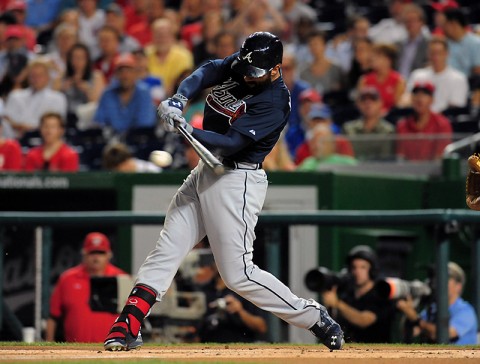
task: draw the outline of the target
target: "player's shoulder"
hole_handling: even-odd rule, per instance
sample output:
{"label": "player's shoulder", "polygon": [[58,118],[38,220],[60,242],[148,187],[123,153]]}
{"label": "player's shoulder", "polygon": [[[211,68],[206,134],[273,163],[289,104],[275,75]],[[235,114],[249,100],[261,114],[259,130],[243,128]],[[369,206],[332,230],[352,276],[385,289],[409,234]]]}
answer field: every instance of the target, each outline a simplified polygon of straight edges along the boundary
{"label": "player's shoulder", "polygon": [[275,80],[271,85],[258,95],[255,97],[255,101],[260,102],[265,102],[271,104],[275,107],[282,107],[286,103],[290,104],[290,93],[288,89],[283,81],[280,77],[279,79]]}

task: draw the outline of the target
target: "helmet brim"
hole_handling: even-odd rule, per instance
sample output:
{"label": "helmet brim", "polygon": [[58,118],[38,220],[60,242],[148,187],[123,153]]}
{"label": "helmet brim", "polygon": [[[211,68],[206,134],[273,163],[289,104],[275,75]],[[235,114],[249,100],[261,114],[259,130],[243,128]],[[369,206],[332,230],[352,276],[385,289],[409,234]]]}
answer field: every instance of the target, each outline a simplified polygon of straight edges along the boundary
{"label": "helmet brim", "polygon": [[247,77],[258,78],[265,76],[267,74],[268,70],[262,69],[254,66],[248,63],[248,61],[242,60],[238,58],[233,61],[233,62],[231,66],[232,70],[242,75]]}

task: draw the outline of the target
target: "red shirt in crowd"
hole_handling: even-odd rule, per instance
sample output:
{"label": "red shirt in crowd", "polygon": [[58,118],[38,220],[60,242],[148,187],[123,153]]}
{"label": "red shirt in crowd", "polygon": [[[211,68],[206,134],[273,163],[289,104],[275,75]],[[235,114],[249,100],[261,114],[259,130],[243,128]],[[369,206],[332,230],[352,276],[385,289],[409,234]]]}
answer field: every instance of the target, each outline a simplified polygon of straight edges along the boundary
{"label": "red shirt in crowd", "polygon": [[[397,144],[397,156],[409,160],[433,160],[441,157],[446,146],[451,143],[452,133],[452,128],[448,119],[441,114],[431,113],[429,121],[423,129],[418,129],[414,117],[412,116],[400,120],[397,125],[397,134],[399,137]],[[437,138],[432,138],[432,136],[437,136]]]}
{"label": "red shirt in crowd", "polygon": [[147,22],[143,23],[140,23],[132,25],[128,31],[128,34],[137,40],[144,47],[152,42],[152,34],[151,25]]}
{"label": "red shirt in crowd", "polygon": [[378,76],[376,72],[371,72],[365,75],[364,82],[364,86],[370,86],[376,88],[380,94],[381,98],[383,102],[383,107],[384,111],[388,111],[395,106],[395,92],[398,85],[402,80],[401,74],[393,70],[391,70],[386,79],[382,82],[378,81]]}
{"label": "red shirt in crowd", "polygon": [[0,145],[0,171],[20,171],[22,168],[22,156],[21,147],[17,140],[7,139]]}
{"label": "red shirt in crowd", "polygon": [[[60,277],[51,296],[50,307],[50,317],[57,319],[62,319],[63,323],[65,339],[68,342],[103,342],[116,318],[118,314],[96,311],[92,311],[89,304],[90,296],[90,277],[83,263],[64,272]],[[127,274],[123,270],[111,264],[107,264],[105,276],[109,277]]]}
{"label": "red shirt in crowd", "polygon": [[27,154],[25,160],[25,171],[40,171],[42,170],[56,172],[74,172],[79,170],[79,158],[78,153],[66,144],[64,143],[59,149],[51,158],[49,161],[45,161],[43,154],[43,146],[32,148]]}
{"label": "red shirt in crowd", "polygon": [[[343,155],[346,155],[354,157],[354,153],[353,148],[349,140],[342,136],[337,135],[335,138],[336,148],[335,153]],[[309,145],[307,141],[303,142],[297,149],[295,157],[295,165],[299,165],[308,157],[312,156],[311,151]]]}
{"label": "red shirt in crowd", "polygon": [[135,25],[140,24],[149,24],[149,20],[147,14],[145,14],[137,13],[135,9],[131,6],[125,6],[124,9],[124,13],[126,21],[125,27],[126,33],[130,34],[130,31]]}

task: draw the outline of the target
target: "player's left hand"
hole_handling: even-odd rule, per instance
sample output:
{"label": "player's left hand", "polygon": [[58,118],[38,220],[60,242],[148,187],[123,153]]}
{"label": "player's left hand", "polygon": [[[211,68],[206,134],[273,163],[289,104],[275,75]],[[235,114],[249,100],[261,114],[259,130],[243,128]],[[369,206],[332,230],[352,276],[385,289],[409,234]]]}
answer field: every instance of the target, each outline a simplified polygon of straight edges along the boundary
{"label": "player's left hand", "polygon": [[171,113],[175,114],[182,117],[183,110],[188,100],[183,95],[179,94],[175,94],[170,98],[161,102],[157,109],[157,113],[160,118],[162,118]]}

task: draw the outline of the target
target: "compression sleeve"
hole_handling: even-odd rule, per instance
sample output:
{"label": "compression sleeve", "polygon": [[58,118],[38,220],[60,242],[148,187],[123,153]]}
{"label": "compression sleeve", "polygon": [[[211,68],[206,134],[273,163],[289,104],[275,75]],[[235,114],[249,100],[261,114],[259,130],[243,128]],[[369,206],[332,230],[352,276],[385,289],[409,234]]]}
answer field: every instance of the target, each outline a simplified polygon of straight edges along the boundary
{"label": "compression sleeve", "polygon": [[195,138],[209,149],[214,150],[219,152],[219,154],[226,157],[234,154],[243,149],[250,144],[253,140],[247,136],[244,135],[230,128],[227,133],[223,135],[215,132],[198,129],[194,128],[192,134]]}
{"label": "compression sleeve", "polygon": [[189,99],[191,99],[198,95],[199,92],[206,88],[208,88],[220,83],[226,75],[225,68],[227,66],[225,60],[212,60],[197,69],[189,76],[181,82],[177,90],[177,93],[182,95]]}

